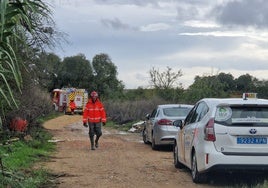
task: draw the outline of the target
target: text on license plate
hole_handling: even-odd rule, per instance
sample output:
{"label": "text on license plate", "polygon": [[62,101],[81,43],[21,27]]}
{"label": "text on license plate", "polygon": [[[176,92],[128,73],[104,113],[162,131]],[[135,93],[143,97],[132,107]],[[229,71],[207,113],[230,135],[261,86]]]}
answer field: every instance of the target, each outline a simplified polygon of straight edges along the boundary
{"label": "text on license plate", "polygon": [[238,137],[237,140],[237,144],[267,144],[267,138],[265,137],[266,138],[262,137],[257,138],[255,137]]}

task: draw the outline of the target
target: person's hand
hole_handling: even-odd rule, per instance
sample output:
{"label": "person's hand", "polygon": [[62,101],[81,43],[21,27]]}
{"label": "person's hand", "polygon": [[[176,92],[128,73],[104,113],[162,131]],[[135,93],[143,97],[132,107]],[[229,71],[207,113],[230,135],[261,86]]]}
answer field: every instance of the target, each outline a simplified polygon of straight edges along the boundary
{"label": "person's hand", "polygon": [[102,122],[102,125],[105,126],[106,124],[106,122]]}
{"label": "person's hand", "polygon": [[84,127],[88,127],[88,125],[86,122],[84,123],[83,124]]}

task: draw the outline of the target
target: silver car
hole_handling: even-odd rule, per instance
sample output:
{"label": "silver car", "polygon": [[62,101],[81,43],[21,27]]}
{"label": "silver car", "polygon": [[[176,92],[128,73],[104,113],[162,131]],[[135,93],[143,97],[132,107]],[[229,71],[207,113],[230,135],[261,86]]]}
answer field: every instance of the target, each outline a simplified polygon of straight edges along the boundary
{"label": "silver car", "polygon": [[173,123],[176,120],[181,120],[185,119],[186,116],[193,106],[194,105],[180,104],[165,104],[163,105],[159,105],[153,110],[151,114],[148,114],[146,118],[147,118],[143,132],[143,140],[145,144],[151,143],[152,149],[156,149],[161,145],[172,145],[174,142],[174,138],[178,130],[179,130],[178,127],[174,126]]}
{"label": "silver car", "polygon": [[196,183],[205,182],[209,176],[210,172],[221,171],[252,170],[268,170],[268,100],[264,99],[250,99],[246,97],[242,98],[230,98],[222,99],[208,98],[200,100],[189,113],[184,122],[180,121],[173,122],[175,126],[179,126],[181,130],[176,134],[173,152],[174,156],[174,163],[175,167],[180,168],[186,167],[190,169],[193,181]]}

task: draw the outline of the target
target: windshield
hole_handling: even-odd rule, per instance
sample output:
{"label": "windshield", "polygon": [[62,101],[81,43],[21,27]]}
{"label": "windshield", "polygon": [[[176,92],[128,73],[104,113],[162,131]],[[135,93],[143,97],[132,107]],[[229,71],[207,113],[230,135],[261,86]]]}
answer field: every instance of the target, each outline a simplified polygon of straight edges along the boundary
{"label": "windshield", "polygon": [[215,121],[221,124],[238,126],[240,125],[247,126],[268,126],[268,107],[266,106],[234,106],[228,107],[230,106],[226,107],[218,107],[216,111]]}

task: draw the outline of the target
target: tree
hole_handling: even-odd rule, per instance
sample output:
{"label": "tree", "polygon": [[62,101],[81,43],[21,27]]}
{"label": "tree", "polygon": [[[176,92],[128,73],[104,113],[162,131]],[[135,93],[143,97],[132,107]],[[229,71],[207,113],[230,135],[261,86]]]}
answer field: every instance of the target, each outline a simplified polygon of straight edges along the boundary
{"label": "tree", "polygon": [[78,55],[70,57],[66,57],[60,65],[58,73],[58,75],[55,79],[55,85],[59,87],[59,88],[64,87],[86,88],[90,88],[89,87],[92,82],[93,78],[93,72],[90,63],[83,54],[78,54]]}
{"label": "tree", "polygon": [[93,81],[91,85],[91,90],[96,90],[101,94],[102,94],[107,97],[112,98],[116,96],[117,97],[122,94],[122,93],[124,86],[122,82],[123,81],[118,80],[117,77],[118,71],[117,73],[117,68],[114,64],[111,59],[107,54],[102,53],[95,56],[94,57],[92,61],[92,65],[93,69],[94,77]]}
{"label": "tree", "polygon": [[257,82],[257,79],[252,76],[248,74],[244,74],[246,75],[242,75],[238,77],[235,81],[236,83],[236,87],[237,91],[242,92],[242,93],[245,92],[252,92],[256,90],[256,86],[255,86]]}
{"label": "tree", "polygon": [[167,66],[167,70],[165,72],[161,72],[153,67],[149,72],[150,76],[150,82],[153,87],[157,89],[169,89],[173,88],[178,85],[181,86],[181,84],[177,82],[179,77],[183,76],[182,75],[182,71],[180,70],[179,70],[175,72],[172,72],[172,68],[168,67]]}
{"label": "tree", "polygon": [[185,97],[188,102],[193,103],[194,103],[203,98],[218,97],[226,97],[229,95],[228,94],[224,92],[224,84],[220,82],[217,76],[205,76],[201,77],[196,75],[194,83],[191,85],[185,94]]}
{"label": "tree", "polygon": [[218,80],[223,84],[223,90],[226,92],[231,92],[236,90],[236,86],[235,81],[233,75],[224,73],[221,73],[217,75]]}
{"label": "tree", "polygon": [[268,99],[268,81],[266,80],[261,80],[263,81],[258,81],[257,83],[256,90],[258,98],[264,98]]}
{"label": "tree", "polygon": [[59,68],[61,64],[61,60],[60,57],[53,53],[40,52],[42,53],[32,54],[34,58],[31,58],[31,65],[29,62],[29,66],[28,70],[31,75],[32,78],[34,78],[36,83],[43,88],[50,92],[51,91],[56,87],[58,74]]}
{"label": "tree", "polygon": [[175,102],[179,101],[181,99],[180,95],[182,94],[183,90],[181,84],[178,80],[182,75],[182,71],[180,70],[173,72],[172,69],[173,68],[167,67],[167,70],[163,72],[161,72],[153,67],[149,72],[150,78],[150,85],[155,89],[156,89],[157,94],[162,98],[168,101]]}

